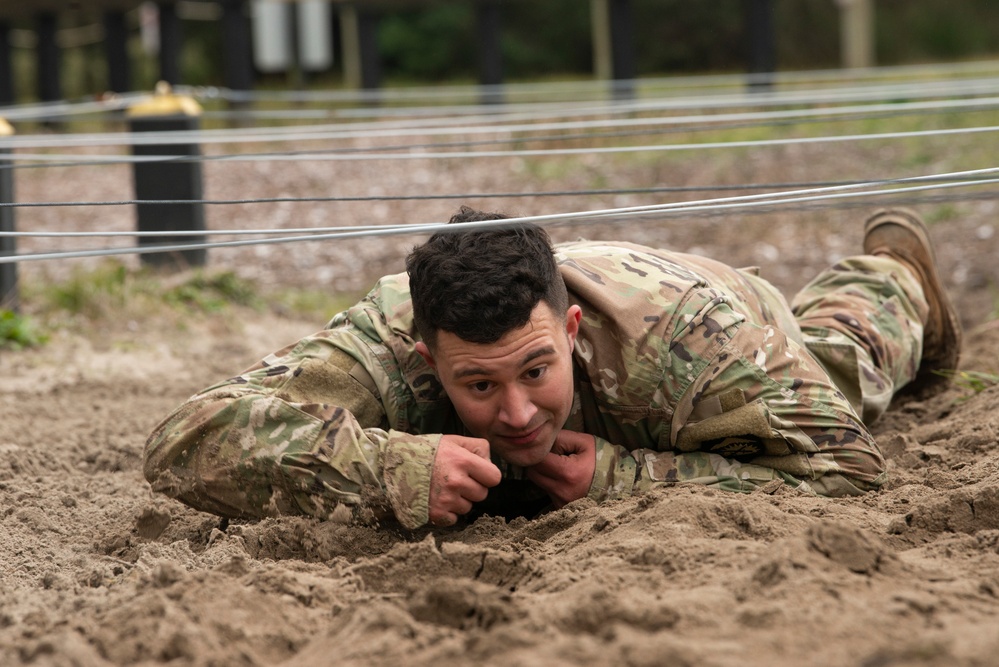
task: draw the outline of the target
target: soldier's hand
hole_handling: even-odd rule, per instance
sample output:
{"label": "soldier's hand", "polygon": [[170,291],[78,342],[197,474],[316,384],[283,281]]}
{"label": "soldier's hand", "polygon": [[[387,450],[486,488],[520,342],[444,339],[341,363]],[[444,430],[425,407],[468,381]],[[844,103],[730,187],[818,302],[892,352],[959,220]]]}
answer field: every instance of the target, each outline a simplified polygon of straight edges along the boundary
{"label": "soldier's hand", "polygon": [[488,490],[501,482],[501,471],[489,459],[489,444],[487,440],[453,435],[446,435],[441,438],[435,458],[432,472],[429,502],[429,519],[432,525],[447,526],[456,524],[458,516],[470,511],[473,503],[485,500]]}
{"label": "soldier's hand", "polygon": [[527,477],[549,495],[556,507],[561,507],[573,501],[586,496],[591,485],[596,465],[596,449],[595,438],[591,435],[562,429],[557,436],[551,452],[538,464],[527,469]]}

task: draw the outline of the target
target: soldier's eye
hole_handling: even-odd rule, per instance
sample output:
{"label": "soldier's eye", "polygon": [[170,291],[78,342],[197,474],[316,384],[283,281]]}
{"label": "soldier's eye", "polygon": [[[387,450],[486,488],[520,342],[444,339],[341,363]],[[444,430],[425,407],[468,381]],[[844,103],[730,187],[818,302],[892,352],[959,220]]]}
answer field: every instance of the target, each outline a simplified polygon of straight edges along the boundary
{"label": "soldier's eye", "polygon": [[525,373],[525,376],[533,380],[539,379],[544,376],[547,369],[545,366],[542,366],[531,369]]}

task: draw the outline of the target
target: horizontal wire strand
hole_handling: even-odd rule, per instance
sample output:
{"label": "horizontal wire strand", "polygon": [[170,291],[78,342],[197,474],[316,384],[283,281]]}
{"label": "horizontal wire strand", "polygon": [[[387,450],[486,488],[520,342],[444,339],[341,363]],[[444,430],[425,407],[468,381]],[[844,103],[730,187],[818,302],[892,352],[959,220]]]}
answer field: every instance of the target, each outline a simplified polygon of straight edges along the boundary
{"label": "horizontal wire strand", "polygon": [[[741,184],[689,186],[670,186],[635,188],[617,188],[544,191],[444,193],[419,195],[325,196],[297,197],[269,197],[215,200],[201,199],[128,200],[44,202],[0,202],[0,208],[56,208],[107,207],[141,205],[145,206],[195,204],[212,206],[287,203],[316,203],[488,199],[582,196],[599,196],[621,194],[649,194],[715,192],[753,190],[777,190],[791,188],[811,188],[906,182],[905,178],[874,181],[863,180]],[[191,231],[138,232],[46,232],[42,231],[0,232],[0,237],[7,236],[39,237],[68,235],[81,237],[110,235],[145,236],[174,236],[178,234],[203,234],[262,233],[258,230],[231,231],[219,230],[205,230],[197,232]],[[919,177],[923,181],[949,182],[954,179],[947,174]],[[969,185],[980,184],[980,181],[969,178],[964,181]],[[301,228],[303,232],[313,231],[317,228]]]}
{"label": "horizontal wire strand", "polygon": [[[349,230],[299,236],[202,243],[173,244],[139,247],[98,249],[0,256],[0,264],[17,262],[166,252],[312,241],[337,240],[352,238],[418,234],[475,229],[494,223],[499,226],[529,223],[538,224],[558,224],[570,221],[576,223],[614,220],[624,216],[645,216],[658,213],[681,214],[770,206],[782,203],[800,203],[917,192],[933,189],[944,189],[967,186],[967,182],[925,184],[872,192],[855,192],[849,191],[884,183],[875,181],[861,184],[742,196],[690,202],[681,202],[567,213],[520,217],[481,223],[424,223],[355,228]],[[974,181],[975,185],[999,183],[999,177]],[[966,173],[995,173],[998,169],[966,171]],[[915,177],[902,182],[919,182],[923,177]],[[179,231],[175,236],[184,235]]]}

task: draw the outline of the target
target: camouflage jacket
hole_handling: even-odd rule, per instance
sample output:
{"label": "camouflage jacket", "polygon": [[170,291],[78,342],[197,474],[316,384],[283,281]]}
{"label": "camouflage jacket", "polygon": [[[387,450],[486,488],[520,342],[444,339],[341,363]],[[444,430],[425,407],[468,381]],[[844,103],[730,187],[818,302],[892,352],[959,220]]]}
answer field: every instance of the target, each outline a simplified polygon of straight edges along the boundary
{"label": "camouflage jacket", "polygon": [[[688,479],[733,490],[749,490],[771,479],[781,479],[803,489],[830,495],[863,491],[879,484],[881,471],[867,464],[850,464],[854,454],[880,453],[848,403],[801,344],[801,334],[783,297],[751,271],[736,270],[708,259],[620,243],[581,242],[557,246],[555,253],[572,302],[581,306],[584,316],[574,351],[575,399],[566,428],[592,434],[597,439],[597,466],[589,496],[599,501],[624,496],[663,482]],[[271,355],[247,371],[198,393],[160,423],[147,442],[145,472],[153,487],[198,508],[228,516],[262,516],[295,512],[324,517],[351,514],[368,519],[391,515],[411,529],[427,523],[431,470],[440,434],[466,434],[437,377],[414,348],[416,340],[406,274],[384,277],[361,302],[332,318],[325,329]],[[523,473],[497,462],[508,478]],[[845,482],[822,484],[823,476]]]}

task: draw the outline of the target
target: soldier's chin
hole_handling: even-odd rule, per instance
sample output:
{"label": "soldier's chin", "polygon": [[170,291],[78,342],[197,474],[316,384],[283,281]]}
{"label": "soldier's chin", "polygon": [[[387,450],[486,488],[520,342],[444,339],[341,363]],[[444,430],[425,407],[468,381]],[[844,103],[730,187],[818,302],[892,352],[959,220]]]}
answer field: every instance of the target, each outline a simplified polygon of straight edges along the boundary
{"label": "soldier's chin", "polygon": [[509,464],[521,467],[530,467],[541,463],[551,450],[554,443],[549,443],[546,445],[540,445],[526,449],[517,449],[513,450],[499,451],[500,457]]}

